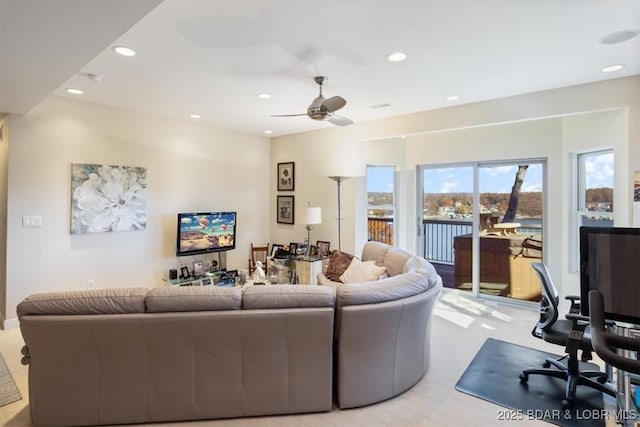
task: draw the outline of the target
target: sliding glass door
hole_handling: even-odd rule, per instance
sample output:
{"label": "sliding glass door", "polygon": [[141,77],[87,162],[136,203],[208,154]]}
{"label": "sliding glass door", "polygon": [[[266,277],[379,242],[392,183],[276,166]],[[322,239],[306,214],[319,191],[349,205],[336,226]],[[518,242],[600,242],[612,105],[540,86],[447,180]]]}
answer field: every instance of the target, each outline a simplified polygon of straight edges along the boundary
{"label": "sliding glass door", "polygon": [[432,263],[442,278],[445,286],[471,292],[475,295],[511,298],[521,300],[538,301],[541,295],[539,282],[531,267],[531,263],[542,260],[542,237],[545,163],[541,160],[518,161],[489,163],[470,163],[461,165],[423,166],[419,169],[420,186],[422,192],[421,227],[423,256]]}

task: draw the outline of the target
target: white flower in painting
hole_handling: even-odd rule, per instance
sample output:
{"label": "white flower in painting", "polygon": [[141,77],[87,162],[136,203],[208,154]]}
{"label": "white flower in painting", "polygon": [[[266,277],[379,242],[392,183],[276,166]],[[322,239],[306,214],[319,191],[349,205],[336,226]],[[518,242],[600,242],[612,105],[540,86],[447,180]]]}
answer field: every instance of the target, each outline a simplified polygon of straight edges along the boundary
{"label": "white flower in painting", "polygon": [[74,165],[73,176],[74,185],[72,215],[72,233],[137,230],[146,228],[146,168],[118,167],[102,165]]}

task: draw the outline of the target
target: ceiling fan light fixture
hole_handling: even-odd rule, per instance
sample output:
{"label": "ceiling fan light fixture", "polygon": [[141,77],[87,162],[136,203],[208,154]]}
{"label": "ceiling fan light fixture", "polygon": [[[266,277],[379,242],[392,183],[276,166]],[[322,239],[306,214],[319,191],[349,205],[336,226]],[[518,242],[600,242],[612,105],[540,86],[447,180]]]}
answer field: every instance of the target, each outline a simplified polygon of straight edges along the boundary
{"label": "ceiling fan light fixture", "polygon": [[387,60],[390,62],[401,62],[407,59],[407,54],[403,52],[393,52],[387,56]]}
{"label": "ceiling fan light fixture", "polygon": [[327,79],[325,76],[315,76],[314,80],[319,87],[319,94],[311,103],[307,109],[306,114],[288,114],[272,115],[272,117],[286,117],[303,116],[305,115],[314,120],[321,121],[326,121],[337,126],[347,126],[354,123],[352,120],[342,116],[334,115],[334,112],[341,109],[346,105],[347,101],[340,96],[333,96],[329,98],[325,98],[322,93],[322,86]]}
{"label": "ceiling fan light fixture", "polygon": [[114,46],[112,49],[117,53],[123,56],[131,57],[137,55],[136,51],[128,47],[124,46]]}
{"label": "ceiling fan light fixture", "polygon": [[624,65],[622,64],[614,64],[612,65],[606,66],[601,69],[602,72],[606,73],[618,71],[624,68]]}

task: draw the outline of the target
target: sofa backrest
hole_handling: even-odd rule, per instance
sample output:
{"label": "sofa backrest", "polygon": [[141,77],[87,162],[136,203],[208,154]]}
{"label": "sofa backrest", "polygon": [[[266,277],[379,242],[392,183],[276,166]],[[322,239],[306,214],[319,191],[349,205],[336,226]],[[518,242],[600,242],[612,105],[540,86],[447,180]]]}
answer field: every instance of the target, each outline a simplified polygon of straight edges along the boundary
{"label": "sofa backrest", "polygon": [[333,308],[335,304],[335,294],[333,288],[321,286],[279,285],[272,286],[253,286],[245,288],[243,295],[243,309],[250,309],[300,308],[319,307],[326,307]]}
{"label": "sofa backrest", "polygon": [[336,305],[338,309],[344,306],[379,303],[398,300],[416,295],[436,286],[441,286],[442,282],[433,265],[424,259],[401,249],[379,242],[370,241],[363,246],[362,261],[376,260],[376,264],[385,266],[387,274],[391,277],[375,281],[345,284],[336,288]]}
{"label": "sofa backrest", "polygon": [[147,312],[174,312],[207,311],[234,310],[241,309],[242,303],[242,288],[230,287],[206,286],[188,286],[186,287],[169,287],[153,288],[148,292],[145,303]]}
{"label": "sofa backrest", "polygon": [[149,290],[145,288],[113,288],[111,289],[103,289],[75,291],[43,293],[31,295],[22,301],[17,307],[17,312],[19,320],[26,315],[84,315],[145,313],[145,299]]}
{"label": "sofa backrest", "polygon": [[387,244],[373,241],[369,241],[364,245],[361,258],[363,262],[373,260],[379,266],[384,266],[388,275],[393,276],[403,273],[405,264],[413,255],[399,248],[393,247]]}

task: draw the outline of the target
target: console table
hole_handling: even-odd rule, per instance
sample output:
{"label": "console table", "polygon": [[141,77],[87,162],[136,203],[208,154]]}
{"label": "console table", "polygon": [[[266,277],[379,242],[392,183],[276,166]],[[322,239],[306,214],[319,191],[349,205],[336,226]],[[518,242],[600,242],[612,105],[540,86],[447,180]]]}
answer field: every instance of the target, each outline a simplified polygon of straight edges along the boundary
{"label": "console table", "polygon": [[295,260],[296,266],[296,273],[298,276],[300,284],[306,284],[317,285],[317,277],[319,273],[323,272],[323,266],[325,262],[328,262],[328,258],[322,258],[318,259],[303,259]]}
{"label": "console table", "polygon": [[[276,259],[270,258],[268,259],[269,269],[267,276],[274,274],[278,275],[278,283],[284,283],[283,277],[288,277],[291,270],[291,264],[295,262],[295,272],[299,280],[299,284],[304,285],[317,285],[317,275],[322,272],[325,264],[328,263],[329,257],[321,258],[310,258],[302,257],[295,259]],[[268,276],[266,281],[270,280]]]}

